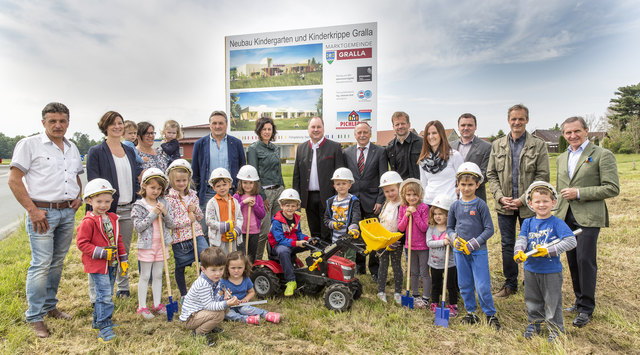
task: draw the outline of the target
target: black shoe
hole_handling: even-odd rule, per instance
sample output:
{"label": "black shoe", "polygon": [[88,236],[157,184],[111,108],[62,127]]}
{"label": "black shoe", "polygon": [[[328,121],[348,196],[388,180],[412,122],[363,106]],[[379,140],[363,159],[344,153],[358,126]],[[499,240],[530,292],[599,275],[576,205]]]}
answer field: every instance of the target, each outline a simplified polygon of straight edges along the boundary
{"label": "black shoe", "polygon": [[117,291],[116,296],[118,298],[129,298],[130,296],[130,291],[126,290],[119,290],[121,291]]}
{"label": "black shoe", "polygon": [[573,325],[579,328],[580,328],[586,325],[591,321],[592,317],[592,315],[585,313],[580,312],[575,318],[573,322]]}
{"label": "black shoe", "polygon": [[371,277],[374,282],[377,282],[378,281],[378,277],[377,274],[371,274]]}
{"label": "black shoe", "polygon": [[471,325],[476,324],[479,322],[479,318],[473,313],[467,313],[461,320],[462,323]]}
{"label": "black shoe", "polygon": [[492,327],[497,331],[501,329],[501,327],[500,323],[498,319],[495,315],[491,316],[488,316],[486,317],[488,325]]}
{"label": "black shoe", "polygon": [[528,339],[532,339],[535,335],[539,335],[541,330],[540,328],[540,324],[529,324],[526,328],[523,334],[524,338],[530,340]]}
{"label": "black shoe", "polygon": [[216,345],[217,336],[216,336],[212,334],[207,334],[206,337],[207,346],[212,347]]}
{"label": "black shoe", "polygon": [[216,327],[212,329],[211,333],[214,334],[222,333],[224,330],[224,329],[220,327]]}
{"label": "black shoe", "polygon": [[569,307],[565,308],[564,307],[564,311],[573,313],[577,313],[578,309],[577,308],[577,303],[575,303]]}

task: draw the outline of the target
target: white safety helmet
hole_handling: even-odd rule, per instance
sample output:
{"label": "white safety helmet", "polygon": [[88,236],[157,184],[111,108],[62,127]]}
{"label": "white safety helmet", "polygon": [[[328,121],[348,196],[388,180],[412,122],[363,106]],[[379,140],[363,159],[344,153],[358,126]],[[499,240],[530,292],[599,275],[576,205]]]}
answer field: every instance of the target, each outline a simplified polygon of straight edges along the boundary
{"label": "white safety helmet", "polygon": [[166,175],[168,176],[171,171],[175,169],[179,169],[188,172],[190,178],[193,174],[192,169],[190,164],[187,160],[183,159],[177,159],[172,162],[169,166],[166,171]]}
{"label": "white safety helmet", "polygon": [[211,186],[213,187],[213,181],[217,179],[225,179],[229,180],[229,183],[233,181],[231,176],[229,172],[224,168],[215,168],[211,173],[208,181]]}
{"label": "white safety helmet", "polygon": [[438,194],[433,200],[431,204],[432,206],[440,208],[444,210],[449,210],[454,201],[455,200],[448,195],[446,194]]}
{"label": "white safety helmet", "polygon": [[479,177],[479,183],[483,183],[484,179],[482,172],[479,166],[476,164],[472,162],[464,162],[464,163],[460,165],[457,171],[456,177],[458,177],[463,174],[471,174]]}
{"label": "white safety helmet", "polygon": [[257,171],[256,168],[251,165],[243,165],[239,170],[237,175],[237,179],[241,180],[250,181],[259,181],[259,176]]}
{"label": "white safety helmet", "polygon": [[159,168],[150,168],[146,170],[145,170],[143,174],[141,179],[142,183],[146,183],[150,178],[155,177],[159,177],[165,180],[165,184],[168,180],[167,177]]}
{"label": "white safety helmet", "polygon": [[112,186],[106,179],[101,178],[97,178],[88,182],[85,187],[83,197],[85,200],[88,198],[101,193],[108,192],[112,194],[117,191]]}
{"label": "white safety helmet", "polygon": [[352,172],[347,168],[339,168],[334,171],[332,178],[330,179],[333,180],[347,180],[351,182],[354,182],[354,180]]}
{"label": "white safety helmet", "polygon": [[300,203],[301,202],[299,193],[294,189],[290,188],[283,191],[278,199],[278,201],[287,200],[294,200],[299,202]]}
{"label": "white safety helmet", "polygon": [[558,199],[557,191],[555,189],[550,183],[543,181],[535,181],[530,185],[526,191],[526,197],[527,205],[533,212],[533,209],[529,203],[531,200],[531,194],[533,189],[539,187],[544,188],[548,190],[552,193],[553,199],[557,201]]}
{"label": "white safety helmet", "polygon": [[389,186],[390,185],[397,184],[401,184],[403,181],[402,177],[397,172],[393,171],[386,171],[380,178],[380,183],[379,187]]}

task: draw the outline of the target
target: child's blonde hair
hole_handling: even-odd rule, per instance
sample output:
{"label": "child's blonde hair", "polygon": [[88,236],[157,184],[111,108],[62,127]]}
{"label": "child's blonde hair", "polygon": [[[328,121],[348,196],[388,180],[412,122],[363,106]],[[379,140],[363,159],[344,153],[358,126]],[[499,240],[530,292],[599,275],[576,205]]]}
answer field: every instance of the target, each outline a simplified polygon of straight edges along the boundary
{"label": "child's blonde hair", "polygon": [[159,197],[161,197],[165,195],[167,186],[167,181],[164,179],[158,176],[154,176],[152,177],[147,179],[146,182],[142,182],[140,186],[141,186],[140,190],[139,190],[138,194],[143,197],[146,197],[146,191],[145,187],[150,183],[148,182],[154,181],[158,183],[162,188],[162,191]]}
{"label": "child's blonde hair", "polygon": [[182,131],[180,126],[178,122],[174,120],[167,120],[164,124],[163,128],[161,132],[161,136],[164,140],[167,128],[174,128],[177,130],[177,134],[176,139],[181,139],[182,137]]}
{"label": "child's blonde hair", "polygon": [[245,256],[243,252],[239,251],[234,251],[227,256],[226,265],[223,275],[223,279],[228,279],[230,275],[229,270],[229,266],[231,261],[236,260],[242,260],[245,265],[245,268],[242,276],[246,278],[250,276],[251,270],[251,264],[249,258]]}
{"label": "child's blonde hair", "polygon": [[242,179],[238,179],[237,193],[240,195],[247,194],[254,196],[259,194],[260,188],[260,182],[258,181],[251,181],[255,184],[253,184],[253,188],[249,191],[245,191],[243,187],[242,186]]}
{"label": "child's blonde hair", "polygon": [[[179,192],[189,193],[188,192],[193,183],[191,175],[186,169],[178,169],[174,168],[169,171],[168,175],[169,185],[175,190]],[[178,191],[174,186],[177,178],[177,174],[187,174],[188,176],[188,182],[187,186],[184,191]]]}
{"label": "child's blonde hair", "polygon": [[434,206],[431,206],[430,210],[429,208],[429,219],[428,221],[429,225],[434,226],[438,224],[435,222],[434,215],[436,210],[443,211],[445,216],[445,223],[446,225],[448,215],[448,211],[442,208]]}
{"label": "child's blonde hair", "polygon": [[412,181],[408,181],[401,185],[400,196],[401,194],[402,204],[406,206],[408,206],[409,205],[406,199],[406,194],[408,191],[412,192],[417,195],[418,195],[420,201],[422,200],[423,196],[423,189],[421,185],[417,182]]}
{"label": "child's blonde hair", "polygon": [[137,128],[138,128],[136,123],[135,122],[130,120],[126,120],[125,122],[124,120],[124,130],[134,129],[137,133]]}

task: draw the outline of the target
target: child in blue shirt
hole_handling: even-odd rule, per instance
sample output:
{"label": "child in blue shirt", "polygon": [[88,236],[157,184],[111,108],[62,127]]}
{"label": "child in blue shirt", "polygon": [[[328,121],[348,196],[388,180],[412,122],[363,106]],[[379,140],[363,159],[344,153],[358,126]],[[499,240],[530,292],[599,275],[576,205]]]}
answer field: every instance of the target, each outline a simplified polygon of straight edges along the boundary
{"label": "child in blue shirt", "polygon": [[[537,216],[526,219],[521,226],[521,230],[516,242],[514,252],[514,260],[519,263],[524,262],[524,277],[525,285],[524,296],[529,323],[524,332],[524,337],[530,339],[535,335],[540,333],[540,324],[546,323],[549,333],[548,342],[554,342],[560,332],[564,332],[562,308],[562,285],[563,281],[562,266],[559,255],[563,252],[575,248],[577,244],[575,236],[565,222],[551,214],[557,202],[557,193],[551,184],[541,181],[535,181],[528,189],[526,193],[528,206],[535,212]],[[528,257],[526,253],[533,250],[537,251]],[[550,246],[551,241],[556,244]]]}
{"label": "child in blue shirt", "polygon": [[[252,281],[249,277],[251,270],[251,264],[248,258],[240,251],[236,251],[229,254],[227,258],[226,268],[221,282],[222,288],[227,290],[230,295],[237,297],[241,305],[250,301],[255,297],[255,292]],[[279,313],[272,312],[256,307],[246,306],[235,307],[231,308],[226,314],[225,319],[235,321],[243,321],[248,324],[260,325],[260,317],[273,323],[279,323],[280,317]]]}
{"label": "child in blue shirt", "polygon": [[460,165],[457,172],[457,185],[460,191],[460,198],[451,205],[448,215],[447,232],[450,236],[455,237],[453,245],[455,249],[454,254],[459,288],[467,314],[462,320],[463,323],[476,324],[479,320],[475,313],[477,306],[475,292],[477,294],[481,309],[485,313],[488,324],[499,331],[500,325],[496,312],[491,292],[491,285],[486,241],[493,235],[494,229],[489,209],[486,203],[475,195],[476,190],[483,181],[483,175],[479,167],[475,163],[467,162]]}
{"label": "child in blue shirt", "polygon": [[220,247],[213,246],[206,249],[200,254],[201,274],[192,285],[184,299],[184,301],[179,319],[184,322],[187,329],[193,330],[195,335],[202,335],[207,337],[210,346],[215,345],[215,341],[209,337],[209,333],[216,331],[216,328],[224,319],[226,311],[232,306],[238,305],[240,302],[236,296],[226,297],[220,282],[226,266],[226,256]]}

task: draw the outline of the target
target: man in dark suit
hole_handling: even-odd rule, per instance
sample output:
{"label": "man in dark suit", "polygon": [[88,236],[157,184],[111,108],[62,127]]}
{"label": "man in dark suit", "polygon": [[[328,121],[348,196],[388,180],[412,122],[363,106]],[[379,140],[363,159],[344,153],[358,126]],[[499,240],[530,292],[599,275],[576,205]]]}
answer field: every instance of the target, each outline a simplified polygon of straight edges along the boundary
{"label": "man in dark suit", "polygon": [[320,237],[327,242],[331,242],[331,232],[322,222],[327,200],[335,194],[331,178],[333,173],[337,168],[344,167],[344,162],[341,145],[324,137],[324,123],[321,117],[315,117],[309,120],[308,126],[309,140],[298,145],[296,153],[293,175],[293,188],[301,195],[301,207],[306,209],[307,220],[310,231],[311,237]]}
{"label": "man in dark suit", "polygon": [[[362,219],[377,217],[384,201],[384,195],[381,188],[378,187],[381,175],[387,171],[387,160],[384,148],[370,143],[372,133],[369,124],[365,122],[361,122],[356,125],[354,132],[357,144],[349,147],[344,150],[344,159],[347,167],[353,174],[355,181],[352,185],[350,192],[360,200],[361,212]],[[378,258],[372,253],[369,258],[369,270],[373,278],[377,280],[378,264]],[[356,260],[360,274],[366,273],[366,257],[357,253]]]}
{"label": "man in dark suit", "polygon": [[609,226],[609,217],[605,199],[617,196],[621,192],[615,156],[609,151],[593,144],[587,139],[588,129],[586,122],[582,117],[572,117],[565,120],[561,126],[563,135],[569,144],[568,149],[557,157],[557,190],[559,194],[556,216],[564,220],[572,230],[582,228],[582,233],[577,239],[577,247],[567,252],[567,259],[571,275],[573,288],[576,299],[574,305],[566,310],[578,313],[572,324],[577,327],[582,327],[590,322],[595,306],[595,295],[597,272],[597,241],[600,228]]}
{"label": "man in dark suit", "polygon": [[463,113],[458,119],[458,130],[460,134],[460,138],[451,144],[452,148],[460,152],[463,157],[465,162],[473,162],[479,166],[484,176],[483,182],[476,191],[476,195],[486,202],[486,172],[491,152],[491,144],[474,135],[477,128],[477,121],[475,115],[468,113]]}

